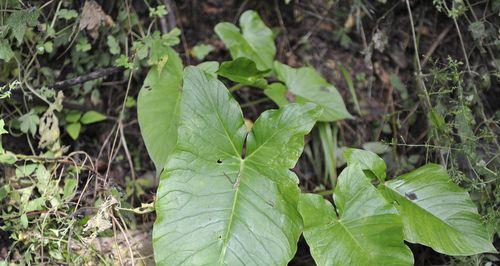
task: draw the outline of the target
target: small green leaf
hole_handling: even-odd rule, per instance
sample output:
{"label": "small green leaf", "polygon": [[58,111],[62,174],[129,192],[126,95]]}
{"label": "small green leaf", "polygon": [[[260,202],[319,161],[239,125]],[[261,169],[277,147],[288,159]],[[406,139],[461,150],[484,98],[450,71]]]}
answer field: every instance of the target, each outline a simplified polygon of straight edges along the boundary
{"label": "small green leaf", "polygon": [[153,17],[157,17],[160,18],[166,15],[168,12],[165,5],[158,5],[157,7],[153,7],[149,8],[149,16],[153,18]]}
{"label": "small green leaf", "polygon": [[72,178],[67,178],[63,181],[65,182],[63,190],[63,198],[64,200],[68,200],[74,197],[77,184],[77,180]]}
{"label": "small green leaf", "polygon": [[44,209],[45,203],[45,199],[42,195],[42,197],[39,197],[32,200],[29,200],[24,207],[23,211],[26,212],[39,211]]}
{"label": "small green leaf", "polygon": [[86,125],[103,121],[107,119],[108,118],[104,115],[96,111],[90,110],[92,111],[88,111],[81,117],[80,122],[84,125]]}
{"label": "small green leaf", "polygon": [[267,73],[269,73],[269,70],[262,71],[257,69],[255,62],[247,58],[240,57],[232,61],[223,62],[216,74],[242,84],[259,88],[263,89],[267,89],[267,82],[264,78]]}
{"label": "small green leaf", "polygon": [[82,113],[80,111],[72,110],[66,115],[65,120],[66,122],[70,123],[74,123],[79,121],[82,115]]}
{"label": "small green leaf", "polygon": [[28,219],[26,214],[24,212],[20,217],[20,223],[22,227],[23,228],[27,228],[28,226]]}
{"label": "small green leaf", "polygon": [[239,20],[241,30],[232,23],[225,22],[217,24],[215,28],[215,32],[222,40],[228,48],[233,59],[245,57],[255,62],[259,70],[264,70],[271,69],[276,52],[276,48],[274,42],[274,37],[273,33],[262,21],[257,12],[250,10],[242,14]]}
{"label": "small green leaf", "polygon": [[6,23],[7,29],[10,29],[11,33],[16,39],[19,45],[22,43],[25,33],[28,27],[33,27],[37,25],[38,21],[39,14],[40,14],[36,8],[30,8],[32,9],[17,10],[11,13],[9,17],[7,18]]}
{"label": "small green leaf", "polygon": [[196,66],[217,79],[217,72],[219,69],[219,62],[215,61],[205,61],[207,62],[200,63],[200,64]]}
{"label": "small green leaf", "polygon": [[82,52],[86,52],[90,50],[91,50],[91,44],[89,43],[87,38],[80,38],[77,43],[76,46],[76,51]]}
{"label": "small green leaf", "polygon": [[127,108],[131,108],[136,106],[136,100],[131,96],[127,96],[125,103],[125,107]]}
{"label": "small green leaf", "polygon": [[51,175],[49,171],[47,170],[43,164],[39,164],[36,170],[35,175],[37,179],[37,183],[36,184],[39,191],[44,191],[47,189],[50,179]]}
{"label": "small green leaf", "polygon": [[44,45],[44,49],[47,53],[51,53],[53,50],[53,42],[49,41],[47,42],[45,42]]}
{"label": "small green leaf", "polygon": [[171,48],[167,46],[166,55],[170,58],[166,63],[162,71],[158,71],[158,67],[153,67],[149,72],[139,93],[137,104],[138,120],[142,136],[149,154],[155,165],[158,175],[162,170],[167,158],[173,149],[177,141],[177,132],[179,109],[179,104],[181,97],[182,71],[182,62],[178,54]]}
{"label": "small green leaf", "polygon": [[487,37],[487,35],[484,23],[480,21],[476,21],[469,24],[469,31],[470,31],[472,35],[475,40],[480,40],[486,37]]}
{"label": "small green leaf", "polygon": [[42,44],[37,44],[35,48],[36,48],[37,53],[41,55],[44,54],[45,50],[44,45]]}
{"label": "small green leaf", "polygon": [[428,119],[432,126],[438,130],[440,132],[445,132],[447,127],[446,124],[444,117],[441,116],[436,109],[432,108],[428,114]]}
{"label": "small green leaf", "polygon": [[5,123],[3,119],[0,119],[0,135],[7,134],[9,133],[7,132],[9,131],[5,130],[4,126],[5,128]]}
{"label": "small green leaf", "polygon": [[143,59],[147,57],[148,53],[148,46],[143,43],[144,42],[138,41],[134,41],[133,44],[133,48],[135,51],[138,58],[142,60]]}
{"label": "small green leaf", "polygon": [[171,30],[171,31],[167,33],[162,35],[162,39],[161,41],[164,46],[172,46],[177,45],[180,41],[179,35],[180,37],[181,33],[181,30],[178,28],[176,27]]}
{"label": "small green leaf", "polygon": [[377,178],[381,182],[385,181],[386,175],[386,165],[383,159],[376,154],[370,151],[363,150],[357,149],[349,148],[344,151],[343,155],[348,165],[357,164],[364,171],[368,171],[368,173],[371,178]]}
{"label": "small green leaf", "polygon": [[25,114],[19,118],[20,124],[20,129],[22,132],[27,134],[30,133],[34,136],[36,132],[39,121],[40,120],[33,110],[29,111],[31,112]]}
{"label": "small green leaf", "polygon": [[107,38],[107,44],[109,48],[109,52],[114,55],[116,55],[120,54],[120,47],[118,42],[114,36],[110,35],[108,35]]}
{"label": "small green leaf", "polygon": [[413,257],[410,250],[403,242],[403,227],[402,222],[395,208],[384,199],[365,177],[359,165],[354,164],[345,168],[338,178],[338,182],[333,196],[338,215],[331,204],[319,195],[309,194],[302,195],[299,204],[299,209],[304,221],[304,236],[310,248],[311,253],[317,265],[413,265]]}
{"label": "small green leaf", "polygon": [[22,165],[17,167],[15,171],[16,177],[20,178],[30,176],[36,169],[38,165],[36,164],[29,164],[25,165]]}
{"label": "small green leaf", "polygon": [[64,258],[60,251],[56,249],[50,249],[49,252],[50,257],[56,260],[63,261],[64,259]]}
{"label": "small green leaf", "polygon": [[[163,67],[169,59],[168,55],[170,47],[175,45],[179,43],[180,41],[179,37],[181,32],[178,28],[174,28],[168,33],[164,34],[160,36],[160,32],[156,31],[143,39],[144,45],[150,50],[148,59],[147,63],[152,66],[157,66],[158,72],[161,72]],[[137,44],[136,46],[139,52],[144,53],[144,48]]]}
{"label": "small green leaf", "polygon": [[81,124],[78,122],[74,123],[73,123],[66,125],[66,130],[72,139],[75,140],[78,138],[81,128]]}
{"label": "small green leaf", "polygon": [[347,110],[341,96],[335,87],[327,82],[324,78],[319,75],[313,68],[309,67],[293,68],[287,65],[276,62],[274,64],[274,69],[279,80],[285,83],[290,92],[297,96],[297,102],[312,102],[324,108],[324,111],[320,121],[334,121],[353,118]]}
{"label": "small green leaf", "polygon": [[60,9],[58,13],[58,16],[63,19],[68,20],[72,20],[70,19],[76,18],[78,17],[78,13],[74,10],[70,9]]}
{"label": "small green leaf", "polygon": [[0,187],[0,201],[1,201],[6,198],[9,194],[10,190],[10,185],[6,184]]}
{"label": "small green leaf", "polygon": [[157,66],[157,71],[160,73],[167,62],[169,58],[168,56],[170,47],[166,45],[163,45],[160,39],[154,39],[150,45],[150,55],[148,60],[148,64],[153,66]]}
{"label": "small green leaf", "polygon": [[333,38],[335,41],[339,41],[341,46],[346,49],[351,45],[352,41],[348,34],[349,33],[349,29],[343,28],[340,29],[333,32]]}
{"label": "small green leaf", "polygon": [[14,56],[14,54],[8,41],[3,39],[1,40],[0,41],[0,59],[6,61],[4,62],[9,62]]}
{"label": "small green leaf", "polygon": [[392,86],[399,92],[402,99],[404,100],[408,99],[409,95],[408,96],[408,91],[406,87],[403,83],[398,75],[394,73],[391,73],[389,77],[389,80]]}
{"label": "small green leaf", "polygon": [[191,54],[197,59],[201,61],[202,60],[212,51],[214,50],[214,46],[205,44],[201,43],[203,44],[198,44],[193,47],[191,51]]}
{"label": "small green leaf", "polygon": [[429,246],[438,252],[454,256],[465,256],[482,253],[496,253],[496,249],[492,244],[492,239],[481,220],[476,207],[465,190],[459,187],[451,181],[446,171],[441,165],[429,164],[385,183],[380,188],[388,200],[395,202],[397,208],[403,219],[404,226],[405,240],[414,243],[418,243]]}
{"label": "small green leaf", "polygon": [[17,157],[12,152],[8,151],[4,151],[3,153],[0,153],[0,164],[5,164],[10,165],[14,164],[17,160]]}
{"label": "small green leaf", "polygon": [[115,61],[115,66],[119,67],[123,67],[127,69],[134,69],[134,63],[129,61],[129,58],[125,55],[120,55]]}

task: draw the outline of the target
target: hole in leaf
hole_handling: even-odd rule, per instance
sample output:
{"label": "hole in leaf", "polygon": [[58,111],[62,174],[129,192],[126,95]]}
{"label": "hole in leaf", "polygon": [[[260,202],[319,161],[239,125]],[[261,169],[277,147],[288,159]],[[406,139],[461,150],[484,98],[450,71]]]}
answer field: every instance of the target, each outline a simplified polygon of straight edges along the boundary
{"label": "hole in leaf", "polygon": [[413,200],[417,199],[417,195],[415,193],[411,192],[409,193],[405,193],[405,195],[408,199]]}
{"label": "hole in leaf", "polygon": [[220,160],[219,158],[217,161],[218,164],[221,164],[222,162],[221,158]]}
{"label": "hole in leaf", "polygon": [[245,136],[243,143],[241,158],[244,159],[246,155],[246,148],[247,142],[248,132]]}
{"label": "hole in leaf", "polygon": [[330,90],[328,88],[324,87],[320,87],[320,90],[324,92],[328,92],[329,94]]}

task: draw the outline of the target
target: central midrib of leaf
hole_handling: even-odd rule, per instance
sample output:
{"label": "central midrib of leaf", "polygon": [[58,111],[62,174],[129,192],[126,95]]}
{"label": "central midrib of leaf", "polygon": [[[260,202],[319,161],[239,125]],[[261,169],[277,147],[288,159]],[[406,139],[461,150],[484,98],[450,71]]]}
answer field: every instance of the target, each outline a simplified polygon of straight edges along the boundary
{"label": "central midrib of leaf", "polygon": [[[230,136],[225,124],[222,120],[220,116],[219,112],[215,112],[218,120],[220,124],[224,130],[224,132],[226,136],[231,144],[235,153],[235,157],[239,157],[241,160],[241,156],[238,151],[235,144],[234,144],[233,140]],[[215,109],[216,106],[210,98],[210,101],[214,109]]]}
{"label": "central midrib of leaf", "polygon": [[364,249],[363,245],[357,241],[357,239],[352,234],[346,226],[342,223],[342,219],[340,219],[336,221],[349,236],[353,241],[359,248],[361,250],[366,254],[369,256],[369,257],[371,261],[373,257],[372,255],[368,250]]}
{"label": "central midrib of leaf", "polygon": [[[238,199],[239,191],[240,187],[238,184],[235,189],[231,211],[229,219],[228,224],[227,230],[224,237],[222,248],[219,259],[219,265],[224,265],[224,260],[226,253],[228,245],[228,242],[234,218],[235,211]],[[244,159],[240,157],[240,167],[236,178],[233,182],[238,182],[237,178],[241,178],[243,170],[244,170],[245,163]]]}
{"label": "central midrib of leaf", "polygon": [[[219,265],[223,265],[228,245],[228,242],[231,231],[232,225],[234,218],[238,197],[240,186],[238,185],[235,189],[231,211],[226,232],[224,238],[222,248],[219,259]],[[219,113],[216,112],[217,119],[218,119],[227,137],[233,148],[235,153],[235,157],[240,158],[240,167],[234,182],[238,182],[237,178],[241,178],[242,173],[244,168],[245,162],[241,155],[240,155],[236,146],[229,134],[226,127],[221,118]],[[215,106],[213,102],[211,102],[213,106]],[[242,146],[245,147],[245,142]],[[246,142],[246,139],[243,141]]]}

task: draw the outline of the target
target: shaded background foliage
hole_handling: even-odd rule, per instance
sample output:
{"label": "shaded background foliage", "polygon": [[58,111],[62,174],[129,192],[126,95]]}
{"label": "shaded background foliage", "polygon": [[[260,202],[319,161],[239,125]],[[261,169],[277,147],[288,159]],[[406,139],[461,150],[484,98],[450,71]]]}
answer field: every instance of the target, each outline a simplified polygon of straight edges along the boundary
{"label": "shaded background foliage", "polygon": [[[154,216],[140,203],[152,203],[157,181],[154,166],[147,154],[137,123],[135,100],[150,65],[164,65],[159,40],[166,41],[178,51],[185,64],[197,64],[205,60],[225,61],[231,57],[214,32],[215,24],[224,21],[235,22],[243,11],[254,8],[273,30],[277,40],[277,59],[292,66],[311,65],[338,88],[354,118],[315,130],[306,140],[305,152],[294,170],[301,179],[302,190],[328,195],[331,187],[330,177],[345,164],[340,155],[344,147],[362,147],[380,154],[388,163],[389,178],[429,162],[436,162],[445,166],[456,183],[468,189],[491,232],[498,231],[498,148],[499,94],[498,83],[500,62],[498,58],[500,1],[359,1],[222,1],[217,0],[197,1],[9,1],[0,3],[0,82],[2,87],[1,116],[5,121],[8,134],[2,135],[4,149],[17,154],[17,167],[1,165],[0,196],[2,215],[0,219],[0,258],[15,262],[80,263],[93,261],[150,262],[151,249],[147,244]],[[413,244],[416,264],[473,264],[496,263],[497,258],[489,254],[457,259],[441,255],[425,247]],[[263,110],[276,107],[260,90],[244,87],[232,93],[242,106],[245,117],[253,121]],[[302,240],[292,265],[306,265],[314,263]],[[50,198],[58,198],[57,202],[26,207],[26,201]],[[103,114],[93,123],[86,123],[82,119],[88,111]],[[336,149],[328,154],[323,147],[330,141]],[[98,255],[107,250],[114,250],[110,255]],[[85,227],[93,218],[95,227]],[[50,145],[42,145],[41,139],[49,140]],[[112,210],[118,203],[123,210]],[[46,206],[58,206],[57,211]],[[164,40],[159,33],[168,34]],[[42,154],[54,157],[47,160]],[[64,98],[57,95],[62,90]]]}

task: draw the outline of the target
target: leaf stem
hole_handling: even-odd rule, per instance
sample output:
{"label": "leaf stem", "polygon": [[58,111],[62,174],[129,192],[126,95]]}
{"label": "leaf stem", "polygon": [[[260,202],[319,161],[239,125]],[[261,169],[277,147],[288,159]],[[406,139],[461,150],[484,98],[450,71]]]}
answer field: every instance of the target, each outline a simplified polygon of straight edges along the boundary
{"label": "leaf stem", "polygon": [[243,108],[249,107],[263,102],[269,101],[270,100],[266,97],[267,98],[262,98],[257,100],[251,101],[240,105],[242,109]]}
{"label": "leaf stem", "polygon": [[339,63],[338,67],[346,82],[348,88],[352,96],[353,102],[357,111],[359,115],[362,115],[361,109],[359,104],[355,89],[354,84],[350,75],[346,68],[345,68],[340,64]]}
{"label": "leaf stem", "polygon": [[240,89],[245,85],[239,83],[229,88],[229,91],[232,92],[236,91]]}

